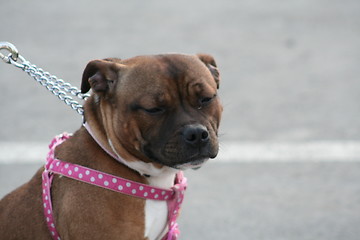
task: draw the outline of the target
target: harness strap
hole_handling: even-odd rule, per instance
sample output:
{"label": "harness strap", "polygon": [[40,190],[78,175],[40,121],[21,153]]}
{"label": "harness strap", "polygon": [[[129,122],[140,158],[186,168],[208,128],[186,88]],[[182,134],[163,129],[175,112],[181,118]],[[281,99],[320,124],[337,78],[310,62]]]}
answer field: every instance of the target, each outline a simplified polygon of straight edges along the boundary
{"label": "harness strap", "polygon": [[43,196],[42,194],[45,219],[49,230],[53,239],[56,240],[60,240],[60,237],[55,227],[55,223],[54,221],[52,204],[51,197],[51,185],[53,177],[53,175],[49,173],[49,172],[45,170],[42,175],[42,182]]}
{"label": "harness strap", "polygon": [[49,171],[53,173],[65,176],[76,180],[107,189],[124,194],[141,198],[155,200],[167,200],[172,198],[174,194],[174,190],[170,190],[152,187],[148,185],[143,184],[129,180],[109,174],[75,164],[68,163],[57,159],[52,159],[48,161],[49,167]]}
{"label": "harness strap", "polygon": [[58,174],[64,176],[83,182],[110,190],[132,196],[147,199],[163,201],[167,201],[168,209],[168,226],[169,230],[163,239],[166,240],[176,240],[179,234],[178,226],[176,221],[184,196],[184,192],[186,189],[186,178],[183,177],[183,173],[179,172],[176,177],[174,186],[170,189],[163,189],[140,183],[119,177],[75,164],[65,162],[55,158],[54,155],[55,148],[70,137],[67,133],[62,134],[62,135],[55,137],[49,146],[50,150],[47,157],[47,161],[45,165],[45,169],[42,175],[43,183],[42,182],[44,211],[46,222],[53,239],[60,240],[60,236],[56,230],[53,214],[51,196],[51,185],[54,174]]}
{"label": "harness strap", "polygon": [[179,231],[178,225],[176,221],[180,211],[181,205],[183,201],[184,197],[184,195],[187,185],[187,179],[183,176],[183,172],[181,171],[177,174],[175,182],[176,183],[172,189],[173,189],[175,193],[173,198],[172,199],[167,201],[168,209],[168,220],[169,230],[167,234],[163,239],[164,240],[176,240],[180,234],[180,229]]}
{"label": "harness strap", "polygon": [[[54,221],[52,204],[51,195],[51,186],[53,178],[53,175],[49,170],[47,166],[48,165],[46,162],[42,176],[42,185],[43,193],[42,195],[44,211],[45,219],[49,230],[53,239],[56,240],[61,240],[59,235],[55,227],[55,221]],[[47,156],[47,161],[52,158],[54,158],[54,153],[56,146],[60,145],[62,143],[70,137],[67,133],[63,134],[55,137],[50,144],[49,147],[50,150]]]}

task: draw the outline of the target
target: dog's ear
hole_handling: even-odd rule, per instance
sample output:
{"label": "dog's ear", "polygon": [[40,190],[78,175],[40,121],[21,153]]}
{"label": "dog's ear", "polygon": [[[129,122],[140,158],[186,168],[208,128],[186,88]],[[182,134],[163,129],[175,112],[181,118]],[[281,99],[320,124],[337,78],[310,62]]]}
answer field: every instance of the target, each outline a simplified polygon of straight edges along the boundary
{"label": "dog's ear", "polygon": [[111,86],[117,81],[119,72],[122,65],[112,60],[114,59],[106,59],[102,60],[94,60],[88,63],[83,73],[82,80],[81,88],[81,92],[84,93],[88,92],[92,88],[93,92],[99,95],[104,94],[108,91]]}
{"label": "dog's ear", "polygon": [[218,70],[217,65],[214,59],[211,55],[205,54],[197,54],[197,56],[207,67],[210,71],[217,85],[217,89],[219,89],[220,79],[220,74]]}

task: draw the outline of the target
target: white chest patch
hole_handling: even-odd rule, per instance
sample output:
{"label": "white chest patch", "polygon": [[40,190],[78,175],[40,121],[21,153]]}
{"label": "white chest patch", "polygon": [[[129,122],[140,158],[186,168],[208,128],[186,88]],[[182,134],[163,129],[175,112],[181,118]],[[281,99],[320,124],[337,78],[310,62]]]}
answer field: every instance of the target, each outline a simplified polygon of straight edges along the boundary
{"label": "white chest patch", "polygon": [[[160,240],[166,233],[168,229],[167,223],[168,215],[167,201],[146,200],[145,207],[145,236],[150,240]],[[177,172],[177,170],[170,168],[165,168],[163,173],[157,176],[152,176],[148,178],[149,184],[150,185],[166,189],[170,189],[174,184],[175,177]]]}
{"label": "white chest patch", "polygon": [[168,210],[166,201],[146,200],[145,207],[145,237],[146,237],[150,240],[160,240],[164,236],[167,231],[168,227],[167,226],[167,220]]}
{"label": "white chest patch", "polygon": [[[176,175],[179,170],[165,166],[161,168],[157,168],[151,163],[146,163],[140,160],[136,161],[125,161],[117,152],[112,144],[111,140],[108,140],[110,146],[117,156],[118,160],[130,168],[135,170],[142,175],[147,175],[151,176],[147,178],[149,185],[160,188],[169,189],[173,187]],[[145,230],[144,237],[150,240],[161,240],[166,233],[168,229],[167,223],[168,217],[168,209],[166,201],[146,200],[145,205]]]}

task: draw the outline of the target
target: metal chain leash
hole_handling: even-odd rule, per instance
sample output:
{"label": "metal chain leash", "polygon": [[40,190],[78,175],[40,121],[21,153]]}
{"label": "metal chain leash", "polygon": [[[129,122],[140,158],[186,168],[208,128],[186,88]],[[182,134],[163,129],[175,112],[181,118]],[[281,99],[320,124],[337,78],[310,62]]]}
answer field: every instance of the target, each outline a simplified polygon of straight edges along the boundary
{"label": "metal chain leash", "polygon": [[[73,99],[69,94],[77,97],[85,101],[90,95],[88,94],[82,94],[80,90],[70,84],[65,82],[61,79],[59,79],[55,76],[50,74],[49,72],[45,72],[42,68],[37,67],[36,65],[32,64],[20,55],[18,51],[14,45],[8,42],[0,42],[0,57],[4,62],[15,66],[21,69],[43,86],[56,96],[67,105],[69,106],[79,114],[83,115],[84,111],[83,106]],[[10,52],[8,55],[4,55],[1,50]]]}

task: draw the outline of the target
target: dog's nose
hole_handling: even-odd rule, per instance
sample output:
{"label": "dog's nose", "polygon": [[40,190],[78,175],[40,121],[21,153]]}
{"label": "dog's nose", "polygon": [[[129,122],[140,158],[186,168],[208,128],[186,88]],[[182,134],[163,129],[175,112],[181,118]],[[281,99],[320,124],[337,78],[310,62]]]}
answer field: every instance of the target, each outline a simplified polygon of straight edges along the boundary
{"label": "dog's nose", "polygon": [[202,125],[198,124],[194,125],[187,125],[183,130],[183,135],[184,139],[187,143],[192,145],[195,146],[205,144],[209,142],[209,133],[206,127]]}

